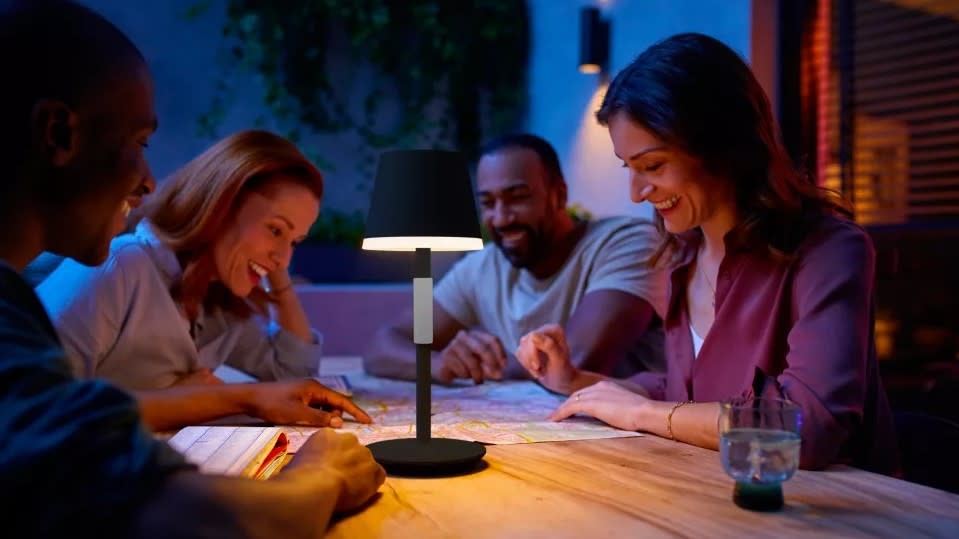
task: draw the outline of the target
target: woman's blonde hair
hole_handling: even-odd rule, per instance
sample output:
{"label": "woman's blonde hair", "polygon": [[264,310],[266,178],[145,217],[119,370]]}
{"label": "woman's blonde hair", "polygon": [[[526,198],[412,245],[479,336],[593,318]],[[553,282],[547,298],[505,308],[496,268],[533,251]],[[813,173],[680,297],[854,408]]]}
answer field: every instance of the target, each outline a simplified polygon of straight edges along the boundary
{"label": "woman's blonde hair", "polygon": [[137,212],[136,219],[148,218],[153,232],[161,242],[175,253],[183,269],[182,278],[170,289],[173,296],[182,303],[189,318],[195,320],[200,305],[223,308],[247,317],[255,307],[265,307],[266,296],[252,296],[253,306],[244,299],[233,296],[222,283],[211,281],[216,272],[212,252],[212,245],[230,223],[232,216],[249,193],[258,191],[278,175],[297,181],[311,190],[319,201],[323,198],[323,176],[292,142],[278,135],[263,130],[249,130],[234,134],[218,142],[171,175]]}

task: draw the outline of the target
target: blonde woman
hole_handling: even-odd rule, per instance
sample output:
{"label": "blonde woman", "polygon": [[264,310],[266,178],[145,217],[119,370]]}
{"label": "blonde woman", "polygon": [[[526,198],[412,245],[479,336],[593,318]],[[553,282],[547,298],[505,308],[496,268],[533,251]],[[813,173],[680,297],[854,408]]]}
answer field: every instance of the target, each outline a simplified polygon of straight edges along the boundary
{"label": "blonde woman", "polygon": [[[294,245],[303,238],[317,216],[324,186],[320,172],[286,139],[264,131],[245,131],[223,139],[172,175],[138,211],[136,231],[113,240],[107,261],[95,269],[67,260],[36,289],[55,324],[74,372],[81,377],[103,377],[131,390],[155,390],[178,385],[219,383],[210,372],[225,363],[267,381],[311,376],[316,372],[321,351],[320,338],[310,327],[287,271]],[[251,407],[249,391],[232,399],[241,403],[228,410],[213,404],[204,404],[212,415],[246,412],[263,416],[268,403]],[[313,416],[321,411],[296,408],[269,418],[281,422],[326,422]],[[308,405],[313,393],[329,391],[311,381],[285,386],[300,388],[286,401]],[[179,395],[170,402],[179,403],[175,424],[191,413]],[[210,387],[200,393],[204,403],[209,403]],[[223,387],[218,394],[243,390]]]}

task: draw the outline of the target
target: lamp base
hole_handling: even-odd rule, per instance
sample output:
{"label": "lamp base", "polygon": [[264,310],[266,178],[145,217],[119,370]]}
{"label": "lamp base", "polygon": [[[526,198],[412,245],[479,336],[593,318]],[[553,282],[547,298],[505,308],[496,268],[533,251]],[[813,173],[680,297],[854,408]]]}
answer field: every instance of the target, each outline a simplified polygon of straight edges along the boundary
{"label": "lamp base", "polygon": [[381,464],[389,475],[426,476],[447,476],[466,472],[474,468],[485,455],[486,451],[484,446],[478,443],[469,441],[443,438],[433,438],[422,441],[412,438],[380,441],[368,445],[376,461]]}

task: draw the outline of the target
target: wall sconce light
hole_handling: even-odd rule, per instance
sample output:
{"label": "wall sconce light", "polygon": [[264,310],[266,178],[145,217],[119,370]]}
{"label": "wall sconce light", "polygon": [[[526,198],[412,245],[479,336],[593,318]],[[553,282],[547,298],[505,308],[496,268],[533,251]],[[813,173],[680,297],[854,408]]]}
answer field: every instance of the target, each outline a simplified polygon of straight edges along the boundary
{"label": "wall sconce light", "polygon": [[601,20],[599,7],[583,7],[580,13],[580,48],[579,71],[586,74],[593,74],[605,72],[607,65],[609,53],[609,21]]}

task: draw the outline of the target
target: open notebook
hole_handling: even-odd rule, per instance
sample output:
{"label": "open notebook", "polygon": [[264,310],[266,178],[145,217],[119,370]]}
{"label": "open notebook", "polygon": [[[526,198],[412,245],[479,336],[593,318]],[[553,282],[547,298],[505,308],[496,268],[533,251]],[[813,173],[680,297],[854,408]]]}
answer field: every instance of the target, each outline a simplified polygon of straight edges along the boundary
{"label": "open notebook", "polygon": [[288,442],[286,434],[278,427],[206,426],[192,426],[181,429],[169,440],[169,444],[183,455],[190,462],[197,465],[203,473],[263,479],[269,478],[281,468],[287,453]]}

